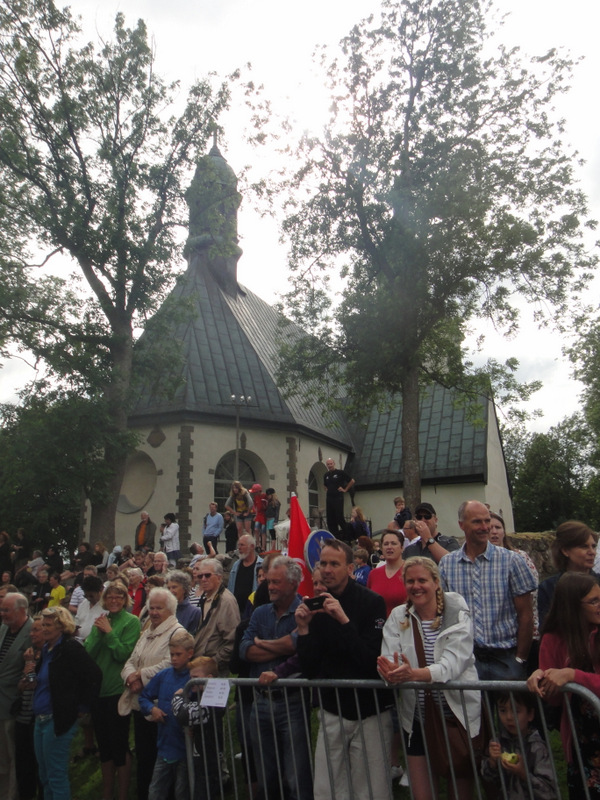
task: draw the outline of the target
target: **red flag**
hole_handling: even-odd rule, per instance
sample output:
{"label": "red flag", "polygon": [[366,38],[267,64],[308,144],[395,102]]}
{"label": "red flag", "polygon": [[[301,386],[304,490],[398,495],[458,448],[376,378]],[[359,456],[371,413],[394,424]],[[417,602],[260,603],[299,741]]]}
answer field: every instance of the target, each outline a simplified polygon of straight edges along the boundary
{"label": "red flag", "polygon": [[301,509],[296,495],[292,493],[290,504],[290,526],[288,542],[288,555],[298,563],[302,569],[303,577],[298,589],[298,593],[302,596],[314,597],[311,571],[305,563],[304,547],[307,539],[310,533],[310,527]]}

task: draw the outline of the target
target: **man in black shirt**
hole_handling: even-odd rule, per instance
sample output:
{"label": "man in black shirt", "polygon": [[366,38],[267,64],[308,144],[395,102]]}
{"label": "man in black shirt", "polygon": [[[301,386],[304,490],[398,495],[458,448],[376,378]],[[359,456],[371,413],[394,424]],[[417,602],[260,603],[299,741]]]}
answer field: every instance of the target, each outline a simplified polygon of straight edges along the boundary
{"label": "man in black shirt", "polygon": [[326,462],[327,471],[324,477],[324,483],[326,490],[326,513],[328,529],[335,537],[345,538],[346,525],[344,515],[344,494],[351,490],[355,482],[346,472],[340,469],[336,469],[334,461],[330,458]]}
{"label": "man in black shirt", "polygon": [[[328,587],[322,611],[311,611],[304,602],[299,605],[295,615],[298,629],[297,650],[303,676],[310,679],[378,679],[377,658],[380,653],[386,610],[384,598],[351,580],[353,557],[352,549],[342,541],[328,540],[320,552],[321,581]],[[390,711],[384,711],[385,701],[383,697],[377,698],[373,690],[321,689],[320,694],[323,709],[315,756],[314,800],[330,800],[334,785],[342,797],[366,798],[372,795],[382,800],[391,800],[391,784],[388,761],[391,748],[392,726]],[[358,759],[350,755],[363,748],[364,758]],[[348,768],[352,790],[348,786]]]}
{"label": "man in black shirt", "polygon": [[256,555],[254,539],[248,534],[244,534],[239,538],[238,543],[239,560],[235,562],[229,576],[228,588],[234,595],[238,603],[240,614],[243,617],[249,595],[256,590],[258,582],[257,577],[258,569],[263,559]]}

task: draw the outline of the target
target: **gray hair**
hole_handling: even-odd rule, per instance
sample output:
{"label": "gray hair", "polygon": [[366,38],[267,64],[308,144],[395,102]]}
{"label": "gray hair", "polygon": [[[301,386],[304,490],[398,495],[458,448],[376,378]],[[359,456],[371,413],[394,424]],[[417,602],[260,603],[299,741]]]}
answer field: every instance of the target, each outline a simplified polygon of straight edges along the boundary
{"label": "gray hair", "polygon": [[176,614],[177,606],[177,601],[175,597],[168,589],[161,587],[155,587],[149,592],[146,604],[147,611],[149,608],[151,600],[161,594],[166,600],[166,606],[172,615]]}
{"label": "gray hair", "polygon": [[207,558],[202,561],[203,567],[212,566],[214,574],[222,577],[224,572],[222,563],[218,559],[214,558]]}
{"label": "gray hair", "polygon": [[167,573],[166,578],[167,583],[172,582],[176,583],[182,586],[186,592],[189,592],[191,585],[191,578],[189,574],[181,570],[174,570]]}
{"label": "gray hair", "polygon": [[302,580],[303,575],[302,570],[298,563],[288,556],[278,556],[273,560],[269,566],[269,570],[280,567],[286,568],[286,579],[290,582],[298,586]]}
{"label": "gray hair", "polygon": [[256,547],[256,543],[253,537],[249,534],[242,534],[244,535],[240,536],[238,541],[242,539],[244,539],[254,548]]}
{"label": "gray hair", "polygon": [[14,598],[14,610],[21,609],[27,610],[29,605],[28,600],[26,596],[19,592],[11,592],[6,595]]}

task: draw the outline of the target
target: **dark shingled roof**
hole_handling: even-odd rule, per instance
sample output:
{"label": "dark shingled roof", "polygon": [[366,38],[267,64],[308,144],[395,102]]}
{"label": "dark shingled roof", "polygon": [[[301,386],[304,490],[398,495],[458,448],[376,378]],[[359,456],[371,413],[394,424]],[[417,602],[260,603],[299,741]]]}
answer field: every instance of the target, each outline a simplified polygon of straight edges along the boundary
{"label": "dark shingled roof", "polygon": [[[192,258],[190,268],[172,292],[171,300],[193,297],[194,309],[188,321],[174,324],[172,336],[181,343],[184,357],[181,374],[172,376],[178,387],[172,397],[161,395],[159,387],[142,389],[130,417],[131,423],[138,424],[167,417],[192,419],[199,416],[217,423],[231,422],[235,417],[235,408],[231,399],[231,394],[251,396],[251,404],[240,406],[240,419],[246,423],[253,421],[267,427],[299,429],[347,449],[352,449],[351,438],[344,417],[340,414],[329,424],[315,402],[306,408],[302,405],[308,392],[302,386],[292,398],[284,399],[276,386],[275,375],[279,345],[284,335],[277,311],[256,295],[242,287],[233,295],[223,290],[207,271]],[[286,326],[286,335],[299,335],[295,326]]]}
{"label": "dark shingled roof", "polygon": [[[420,424],[419,429],[421,473],[423,483],[442,483],[487,480],[487,425],[475,426],[468,420],[464,409],[454,406],[452,392],[436,384],[425,392],[420,405]],[[390,411],[381,413],[374,409],[370,413],[366,429],[354,430],[355,455],[349,467],[352,475],[361,488],[372,486],[398,485],[401,472],[402,447],[401,442],[401,401],[398,397],[398,404]],[[488,400],[481,398],[483,406],[483,419],[487,420]]]}

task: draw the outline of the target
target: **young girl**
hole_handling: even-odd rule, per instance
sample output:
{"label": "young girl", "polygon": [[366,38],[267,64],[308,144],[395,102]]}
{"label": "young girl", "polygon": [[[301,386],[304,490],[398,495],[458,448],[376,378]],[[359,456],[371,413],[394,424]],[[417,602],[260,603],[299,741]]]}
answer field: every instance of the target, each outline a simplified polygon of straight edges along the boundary
{"label": "young girl", "polygon": [[577,741],[580,749],[584,772],[583,777],[579,771],[577,757],[574,753],[568,713],[563,709],[561,724],[561,736],[568,763],[569,797],[573,800],[586,796],[581,781],[587,784],[590,798],[600,798],[600,731],[596,714],[586,701],[578,697],[559,693],[557,689],[571,682],[582,685],[600,697],[600,641],[598,635],[600,620],[600,588],[594,575],[571,571],[564,574],[557,583],[549,613],[544,624],[539,657],[540,668],[534,671],[527,682],[528,689],[553,704],[570,703],[573,714]]}

